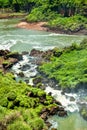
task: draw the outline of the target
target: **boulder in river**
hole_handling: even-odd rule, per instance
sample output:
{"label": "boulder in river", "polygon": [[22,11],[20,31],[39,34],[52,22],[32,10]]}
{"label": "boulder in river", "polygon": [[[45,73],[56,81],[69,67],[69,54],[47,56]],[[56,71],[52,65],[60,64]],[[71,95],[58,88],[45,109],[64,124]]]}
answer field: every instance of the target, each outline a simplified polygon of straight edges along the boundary
{"label": "boulder in river", "polygon": [[19,60],[22,60],[22,55],[17,52],[12,52],[8,53],[5,57],[8,59],[9,58],[15,58]]}

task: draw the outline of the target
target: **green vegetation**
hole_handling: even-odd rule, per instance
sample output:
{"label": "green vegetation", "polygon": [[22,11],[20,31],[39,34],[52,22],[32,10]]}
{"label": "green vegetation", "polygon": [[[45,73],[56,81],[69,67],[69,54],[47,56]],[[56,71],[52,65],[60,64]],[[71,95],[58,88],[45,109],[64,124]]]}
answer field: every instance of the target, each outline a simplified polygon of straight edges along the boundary
{"label": "green vegetation", "polygon": [[83,29],[87,29],[87,21],[86,16],[87,18],[87,11],[86,13],[87,7],[87,0],[54,0],[21,0],[0,0],[0,8],[1,8],[0,12],[4,12],[6,10],[8,12],[13,12],[11,11],[20,12],[28,12],[29,14],[26,18],[27,21],[30,22],[46,21],[48,22],[47,27],[51,28],[49,29],[63,30],[64,32],[67,31],[72,32],[76,32]]}
{"label": "green vegetation", "polygon": [[53,98],[50,96],[46,95],[46,94],[43,90],[26,85],[26,83],[22,82],[21,83],[17,83],[14,79],[14,77],[11,73],[3,74],[1,70],[0,73],[0,129],[5,128],[6,126],[7,130],[16,130],[14,129],[21,130],[40,130],[45,129],[47,128],[44,122],[45,121],[40,118],[40,113],[43,108],[49,108],[56,105],[57,104],[53,104]]}
{"label": "green vegetation", "polygon": [[87,39],[84,39],[80,45],[78,44],[72,44],[72,46],[62,49],[61,50],[56,48],[53,51],[53,56],[51,58],[50,62],[46,63],[45,63],[41,66],[40,67],[40,71],[41,71],[47,75],[48,75],[49,78],[53,78],[57,80],[59,85],[60,86],[64,89],[68,87],[69,88],[74,88],[78,86],[84,87],[82,86],[87,86],[87,57],[86,59],[87,51]]}
{"label": "green vegetation", "polygon": [[78,32],[78,31],[83,29],[87,29],[87,18],[83,16],[79,15],[75,15],[67,18],[66,16],[65,18],[61,16],[62,17],[57,17],[54,19],[49,21],[48,26],[50,29],[62,30],[70,32]]}

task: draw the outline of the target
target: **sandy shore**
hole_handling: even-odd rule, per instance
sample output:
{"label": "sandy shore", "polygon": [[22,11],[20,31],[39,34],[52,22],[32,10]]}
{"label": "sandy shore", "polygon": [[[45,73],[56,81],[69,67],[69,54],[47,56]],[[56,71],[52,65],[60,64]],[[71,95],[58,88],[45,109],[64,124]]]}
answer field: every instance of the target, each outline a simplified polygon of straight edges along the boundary
{"label": "sandy shore", "polygon": [[37,22],[31,23],[25,22],[21,22],[17,24],[16,27],[21,28],[23,28],[33,30],[46,31],[52,32],[55,33],[64,34],[77,35],[87,35],[87,30],[86,29],[80,30],[78,32],[74,32],[66,31],[66,32],[63,30],[58,29],[60,30],[56,29],[58,30],[54,29],[52,29],[52,30],[44,26],[45,24],[46,26],[47,22]]}
{"label": "sandy shore", "polygon": [[45,22],[41,22],[29,23],[25,22],[21,22],[17,24],[16,27],[28,29],[35,30],[43,31],[47,31],[47,28],[43,26],[47,23]]}

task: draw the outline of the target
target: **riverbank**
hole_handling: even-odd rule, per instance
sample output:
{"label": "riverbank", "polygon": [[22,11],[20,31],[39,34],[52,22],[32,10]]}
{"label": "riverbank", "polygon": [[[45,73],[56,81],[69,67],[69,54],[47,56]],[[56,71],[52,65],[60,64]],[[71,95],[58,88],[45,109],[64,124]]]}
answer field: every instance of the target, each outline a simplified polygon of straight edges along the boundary
{"label": "riverbank", "polygon": [[49,28],[43,26],[46,25],[47,22],[37,22],[31,23],[25,22],[21,22],[17,24],[16,27],[28,29],[36,30],[43,31],[47,31],[48,29]]}
{"label": "riverbank", "polygon": [[82,29],[76,32],[72,31],[72,32],[69,30],[66,31],[62,29],[55,28],[51,28],[47,26],[47,22],[36,22],[30,23],[25,21],[23,22],[19,22],[16,26],[16,27],[21,28],[34,30],[45,31],[56,33],[60,34],[64,34],[77,35],[87,35],[87,30],[86,29]]}
{"label": "riverbank", "polygon": [[8,13],[1,13],[0,11],[0,19],[4,19],[17,18],[22,18],[26,16],[28,14],[24,13],[14,13],[16,12]]}

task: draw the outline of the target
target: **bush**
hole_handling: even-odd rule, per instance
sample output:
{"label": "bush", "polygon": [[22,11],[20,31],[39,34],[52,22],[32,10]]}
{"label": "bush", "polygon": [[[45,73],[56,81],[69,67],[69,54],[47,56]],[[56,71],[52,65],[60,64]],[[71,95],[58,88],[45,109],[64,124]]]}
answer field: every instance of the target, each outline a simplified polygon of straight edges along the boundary
{"label": "bush", "polygon": [[36,118],[29,122],[30,125],[33,130],[42,130],[44,126],[44,121],[40,118]]}
{"label": "bush", "polygon": [[87,19],[84,17],[82,16],[76,15],[74,16],[66,18],[68,17],[57,17],[54,19],[49,21],[48,26],[48,27],[53,28],[55,28],[57,31],[57,29],[61,29],[65,31],[67,31],[76,32],[85,28],[86,28],[87,24]]}

